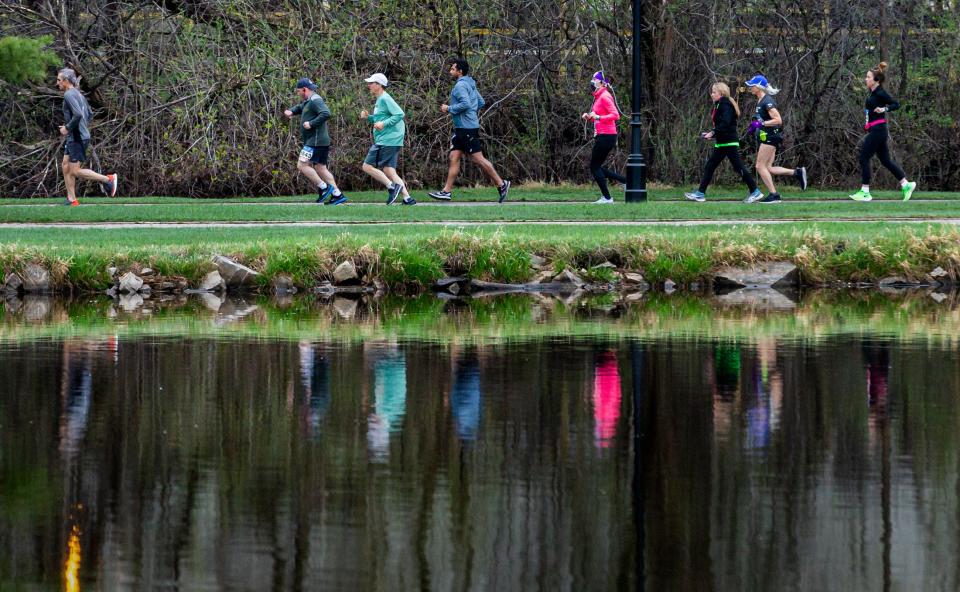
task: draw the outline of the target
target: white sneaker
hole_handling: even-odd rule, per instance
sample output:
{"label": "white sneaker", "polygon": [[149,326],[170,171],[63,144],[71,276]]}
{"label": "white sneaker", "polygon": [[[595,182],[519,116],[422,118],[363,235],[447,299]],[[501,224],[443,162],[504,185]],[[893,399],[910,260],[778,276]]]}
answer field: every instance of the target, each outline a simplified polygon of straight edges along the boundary
{"label": "white sneaker", "polygon": [[593,202],[591,203],[598,204],[613,204],[614,202],[613,198],[609,198],[603,197],[601,196],[600,198]]}

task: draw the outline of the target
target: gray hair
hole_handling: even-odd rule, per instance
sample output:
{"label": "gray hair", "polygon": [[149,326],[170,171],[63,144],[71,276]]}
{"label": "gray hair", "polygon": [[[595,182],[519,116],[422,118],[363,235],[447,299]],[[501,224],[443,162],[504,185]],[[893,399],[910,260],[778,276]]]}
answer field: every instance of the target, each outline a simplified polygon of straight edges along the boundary
{"label": "gray hair", "polygon": [[80,78],[73,69],[69,68],[63,68],[58,72],[58,76],[69,83],[74,86],[79,86],[79,82]]}

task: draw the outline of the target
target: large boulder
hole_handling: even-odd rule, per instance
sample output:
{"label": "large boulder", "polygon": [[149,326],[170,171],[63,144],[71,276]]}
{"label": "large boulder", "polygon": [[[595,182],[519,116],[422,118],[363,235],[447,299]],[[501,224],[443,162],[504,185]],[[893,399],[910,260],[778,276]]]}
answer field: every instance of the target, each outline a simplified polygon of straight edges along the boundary
{"label": "large boulder", "polygon": [[752,288],[797,288],[800,280],[799,271],[793,263],[784,261],[775,261],[771,262],[761,262],[745,267],[723,267],[715,273],[714,286],[721,289]]}
{"label": "large boulder", "polygon": [[142,278],[131,272],[127,272],[120,278],[118,288],[120,293],[127,294],[134,294],[140,291],[144,284]]}
{"label": "large boulder", "polygon": [[220,292],[225,290],[226,284],[218,271],[210,271],[204,278],[199,289],[209,292]]}
{"label": "large boulder", "polygon": [[569,269],[565,269],[553,278],[553,282],[560,283],[569,283],[579,287],[585,283],[581,277]]}
{"label": "large boulder", "polygon": [[5,292],[13,294],[19,294],[23,287],[23,281],[18,274],[11,272],[5,278],[3,287]]}
{"label": "large boulder", "polygon": [[250,285],[259,274],[250,268],[221,255],[214,255],[213,261],[226,287],[231,288],[237,288]]}
{"label": "large boulder", "polygon": [[51,277],[49,271],[40,265],[33,263],[28,263],[24,270],[23,277],[23,290],[27,293],[43,293],[51,291],[52,287]]}
{"label": "large boulder", "polygon": [[294,294],[298,291],[292,277],[286,274],[279,274],[272,279],[271,286],[271,290],[273,294],[280,296]]}
{"label": "large boulder", "polygon": [[355,266],[352,261],[348,260],[339,264],[335,269],[333,273],[333,279],[335,284],[355,283],[359,277]]}

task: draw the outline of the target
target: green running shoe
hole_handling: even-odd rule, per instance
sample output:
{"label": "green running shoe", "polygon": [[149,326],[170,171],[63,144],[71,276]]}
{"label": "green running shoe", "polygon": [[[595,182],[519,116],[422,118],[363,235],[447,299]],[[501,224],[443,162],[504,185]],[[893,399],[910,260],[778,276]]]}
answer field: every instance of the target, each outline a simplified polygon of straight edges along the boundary
{"label": "green running shoe", "polygon": [[911,199],[913,193],[916,188],[917,182],[909,182],[901,188],[902,193],[903,197],[903,201],[907,201]]}
{"label": "green running shoe", "polygon": [[872,195],[867,191],[860,189],[855,193],[848,196],[855,201],[868,202],[872,200]]}

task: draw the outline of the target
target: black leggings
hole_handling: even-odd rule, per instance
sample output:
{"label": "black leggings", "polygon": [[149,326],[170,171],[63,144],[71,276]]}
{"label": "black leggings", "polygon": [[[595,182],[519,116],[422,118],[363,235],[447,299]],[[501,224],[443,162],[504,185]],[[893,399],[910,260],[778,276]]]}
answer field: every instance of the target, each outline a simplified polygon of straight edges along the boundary
{"label": "black leggings", "polygon": [[738,146],[725,146],[723,147],[715,147],[713,152],[705,165],[699,189],[700,193],[705,193],[711,181],[716,168],[720,165],[725,158],[730,160],[731,164],[736,172],[741,176],[752,194],[758,188],[755,180],[740,158]]}
{"label": "black leggings", "polygon": [[859,158],[861,167],[861,181],[863,185],[869,185],[871,180],[871,168],[870,161],[873,156],[877,155],[881,163],[896,177],[897,181],[901,181],[907,177],[897,163],[893,161],[890,155],[888,143],[889,135],[886,124],[880,124],[870,129],[864,139],[861,149]]}
{"label": "black leggings", "polygon": [[596,136],[591,155],[590,165],[589,165],[591,173],[600,189],[603,196],[609,199],[610,195],[607,184],[607,178],[612,179],[626,185],[626,178],[603,167],[604,162],[611,151],[616,145],[617,134],[602,134]]}

